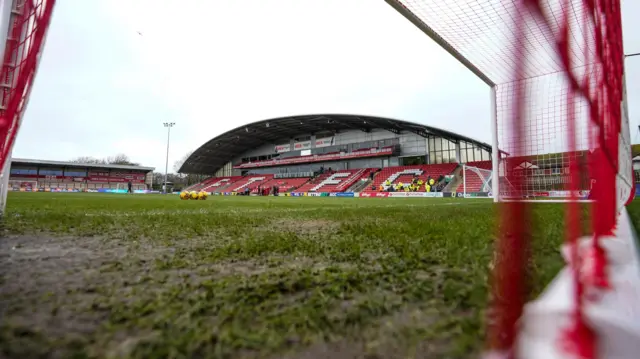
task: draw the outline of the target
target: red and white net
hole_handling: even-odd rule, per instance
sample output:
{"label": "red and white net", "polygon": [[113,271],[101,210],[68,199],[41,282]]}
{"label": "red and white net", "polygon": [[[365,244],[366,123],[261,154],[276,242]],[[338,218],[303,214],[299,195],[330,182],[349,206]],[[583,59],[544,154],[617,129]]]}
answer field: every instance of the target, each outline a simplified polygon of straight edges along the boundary
{"label": "red and white net", "polygon": [[[566,197],[566,239],[571,246],[575,291],[575,302],[572,323],[565,331],[563,343],[568,351],[587,357],[595,356],[594,334],[582,318],[585,285],[607,288],[606,261],[599,239],[614,231],[618,212],[632,196],[632,174],[628,119],[624,102],[623,57],[620,0],[386,0],[397,10],[447,50],[495,90],[495,113],[497,145],[501,154],[497,164],[501,199],[510,199],[501,205],[501,238],[498,243],[493,287],[494,313],[489,330],[489,349],[506,352],[513,347],[517,333],[516,322],[522,313],[526,292],[525,266],[529,258],[530,220],[530,202],[520,199],[543,196]],[[594,262],[590,275],[582,278],[577,275],[580,264],[575,243],[581,232],[580,224],[585,218],[577,199],[588,195],[595,203],[590,206]]]}
{"label": "red and white net", "polygon": [[0,139],[0,168],[3,168],[15,140],[19,128],[21,117],[25,108],[37,67],[40,51],[44,43],[46,34],[50,21],[55,0],[14,0],[11,9],[11,13],[1,72],[0,76],[2,89],[0,96]]}

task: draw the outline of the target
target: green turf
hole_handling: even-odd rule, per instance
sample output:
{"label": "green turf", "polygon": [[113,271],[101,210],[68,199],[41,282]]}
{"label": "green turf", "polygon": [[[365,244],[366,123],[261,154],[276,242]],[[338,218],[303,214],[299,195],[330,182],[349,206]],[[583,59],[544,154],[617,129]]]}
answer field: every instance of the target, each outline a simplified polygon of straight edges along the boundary
{"label": "green turf", "polygon": [[[320,358],[323,350],[339,352],[330,358],[444,358],[469,357],[482,345],[484,309],[487,303],[487,276],[494,238],[495,206],[487,199],[408,199],[211,197],[205,201],[180,201],[177,196],[46,193],[10,193],[5,230],[12,235],[5,239],[4,260],[15,257],[13,267],[0,279],[2,311],[7,320],[0,326],[0,357],[45,357],[53,351],[60,357],[181,358],[193,357],[228,358]],[[554,204],[540,204],[533,211],[539,228],[535,235],[532,268],[534,279],[532,296],[539,292],[563,264],[558,252],[563,233],[562,208]]]}

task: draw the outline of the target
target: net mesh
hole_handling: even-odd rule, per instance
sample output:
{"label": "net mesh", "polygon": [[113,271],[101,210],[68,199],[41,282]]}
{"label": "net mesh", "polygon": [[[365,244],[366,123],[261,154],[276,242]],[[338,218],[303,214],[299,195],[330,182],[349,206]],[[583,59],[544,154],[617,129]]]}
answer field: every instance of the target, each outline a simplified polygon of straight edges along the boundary
{"label": "net mesh", "polygon": [[19,129],[20,121],[27,102],[39,58],[39,53],[44,43],[46,33],[50,20],[55,0],[14,0],[12,8],[0,79],[2,88],[0,95],[0,138],[4,139],[0,143],[0,168],[4,168]]}
{"label": "net mesh", "polygon": [[[574,103],[570,106],[569,101],[570,93],[568,83],[563,74],[555,73],[538,77],[510,82],[496,86],[497,135],[500,148],[505,152],[501,162],[501,173],[503,177],[518,176],[519,186],[508,191],[502,191],[504,196],[533,196],[565,189],[569,182],[570,164],[575,161],[585,161],[590,148],[589,135],[589,105],[583,98],[573,99]],[[577,120],[569,127],[566,117],[569,107]],[[521,118],[518,123],[509,120],[515,111],[519,111]],[[579,179],[583,190],[588,182],[587,177]],[[515,134],[518,129],[527,135],[521,137]],[[520,93],[519,103],[514,102],[516,93]],[[522,106],[519,110],[515,105]]]}
{"label": "net mesh", "polygon": [[491,170],[465,165],[463,168],[463,189],[465,193],[472,192],[492,192],[492,176],[493,172]]}
{"label": "net mesh", "polygon": [[[570,200],[566,207],[566,239],[570,245],[574,287],[574,307],[571,324],[561,339],[562,349],[585,358],[595,357],[595,335],[582,317],[585,285],[607,290],[606,261],[599,239],[613,232],[618,210],[633,196],[628,118],[624,101],[622,36],[619,0],[388,0],[386,1],[494,89],[495,98],[495,133],[494,168],[498,170],[499,181],[494,181],[494,190],[498,184],[500,195],[512,199],[501,206],[501,232],[497,247],[488,335],[489,350],[507,352],[513,348],[517,334],[516,323],[521,314],[527,291],[526,265],[529,256],[530,204],[517,199],[560,189]],[[591,206],[591,229],[593,234],[592,265],[589,275],[578,276],[581,261],[575,245],[585,216],[576,202],[580,190],[590,189],[595,205]]]}
{"label": "net mesh", "polygon": [[[557,54],[556,35],[565,24],[569,25],[569,35],[573,40],[570,52],[573,60],[571,68],[584,67],[591,61],[591,57],[584,57],[585,52],[595,52],[595,39],[588,35],[593,31],[593,24],[589,24],[585,32],[583,19],[590,10],[580,1],[543,1],[537,2],[546,17],[531,16],[523,1],[511,0],[459,0],[451,1],[427,0],[390,1],[391,5],[403,7],[424,26],[430,29],[474,66],[482,74],[478,75],[491,84],[501,84],[565,71],[565,66]],[[521,28],[522,34],[517,41],[513,40],[522,18],[527,23]],[[524,66],[514,60],[513,54],[522,54]],[[571,14],[565,23],[564,13]]]}

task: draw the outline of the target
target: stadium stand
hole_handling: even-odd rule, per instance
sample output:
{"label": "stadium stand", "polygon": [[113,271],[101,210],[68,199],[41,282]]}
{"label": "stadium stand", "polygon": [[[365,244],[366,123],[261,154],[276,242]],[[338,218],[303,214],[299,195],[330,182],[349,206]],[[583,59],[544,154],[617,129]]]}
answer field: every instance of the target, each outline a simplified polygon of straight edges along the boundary
{"label": "stadium stand", "polygon": [[[250,175],[243,177],[212,177],[193,187],[212,192],[224,192],[220,189],[224,187],[231,192],[243,192],[247,186],[251,193],[258,193],[258,187],[263,188],[278,186],[281,192],[287,192],[293,190],[300,192],[325,192],[330,193],[346,191],[361,180],[366,179],[378,170],[373,168],[363,168],[350,170],[328,171],[313,178],[274,178],[274,175]],[[384,168],[374,177],[373,186],[377,188],[388,180],[391,184],[402,183],[409,183],[416,175],[425,182],[430,178],[437,179],[442,176],[451,174],[458,165],[453,163],[448,164],[405,166],[397,166]],[[216,188],[213,186],[221,186]]]}
{"label": "stadium stand", "polygon": [[128,182],[132,182],[132,190],[145,190],[151,185],[149,174],[154,168],[125,165],[113,165],[89,164],[42,160],[12,158],[9,182],[10,188],[15,191],[69,191],[80,192],[85,191],[126,190]]}
{"label": "stadium stand", "polygon": [[244,188],[248,188],[250,192],[251,192],[259,186],[268,181],[273,179],[274,174],[269,174],[265,175],[249,175],[244,177],[228,186],[227,189],[231,192],[241,192],[247,190]]}
{"label": "stadium stand", "polygon": [[[416,174],[419,179],[425,182],[430,178],[437,180],[441,176],[450,175],[458,165],[454,163],[446,163],[448,164],[425,165],[403,166],[383,168],[375,177],[371,187],[378,189],[382,184],[385,188],[387,183],[393,184],[402,183],[410,183]],[[422,186],[417,190],[425,190]]]}
{"label": "stadium stand", "polygon": [[366,178],[370,176],[370,173],[374,172],[377,170],[369,167],[365,169],[361,169],[356,172],[346,180],[336,186],[336,191],[340,192],[348,190],[350,188],[359,181]]}
{"label": "stadium stand", "polygon": [[225,177],[219,178],[214,177],[206,180],[199,185],[190,190],[198,191],[203,190],[201,191],[214,192],[219,192],[223,190],[234,183],[243,178],[240,176],[233,176],[229,177]]}
{"label": "stadium stand", "polygon": [[215,177],[209,177],[203,181],[189,186],[185,188],[185,191],[199,191],[203,189],[205,187],[217,181],[223,180]]}
{"label": "stadium stand", "polygon": [[[311,178],[306,178],[273,178],[264,182],[259,185],[259,187],[264,188],[269,188],[277,186],[280,192],[288,192],[294,190],[308,182]],[[251,193],[257,193],[257,185]]]}
{"label": "stadium stand", "polygon": [[[267,119],[244,125],[216,136],[197,149],[184,162],[178,172],[213,176],[209,181],[237,176],[243,176],[223,190],[215,189],[218,193],[245,192],[245,188],[257,194],[257,188],[279,186],[280,192],[290,192],[327,193],[372,191],[372,185],[377,187],[386,181],[409,183],[417,175],[422,182],[428,182],[429,178],[439,182],[437,186],[431,186],[432,191],[443,191],[445,182],[453,187],[452,179],[461,177],[451,173],[462,163],[491,160],[492,146],[465,136],[422,124],[374,116],[342,114],[310,114]],[[206,182],[194,188],[201,188],[215,182]]]}
{"label": "stadium stand", "polygon": [[479,161],[475,162],[470,162],[466,164],[467,166],[480,168],[481,169],[490,170],[492,169],[492,165],[491,161]]}
{"label": "stadium stand", "polygon": [[299,192],[327,192],[329,193],[345,191],[359,180],[364,177],[368,176],[373,169],[367,169],[342,170],[325,173],[317,177],[298,189]]}
{"label": "stadium stand", "polygon": [[344,187],[344,184],[349,183],[353,183],[355,177],[365,169],[361,169],[359,170],[349,170],[337,171],[332,174],[319,183],[309,190],[312,192],[339,192],[348,187]]}
{"label": "stadium stand", "polygon": [[280,192],[289,192],[295,190],[306,183],[311,179],[309,178],[291,178],[287,179],[282,179],[281,183],[278,186]]}
{"label": "stadium stand", "polygon": [[[212,193],[221,193],[228,189],[231,192],[244,190],[244,185],[250,182],[250,187],[251,193],[257,193],[258,187],[272,187],[276,184],[281,192],[285,192],[297,188],[309,181],[309,177],[297,178],[273,178],[273,175],[267,176],[252,175],[248,176],[211,177],[201,182],[184,189],[187,191],[204,191]],[[264,177],[266,178],[261,181],[258,179]]]}
{"label": "stadium stand", "polygon": [[289,192],[295,190],[306,183],[311,179],[308,178],[295,178],[291,179],[288,179],[284,181],[282,185],[279,186],[279,190],[282,192]]}
{"label": "stadium stand", "polygon": [[297,191],[300,192],[312,192],[315,190],[312,190],[320,185],[331,176],[334,174],[334,171],[328,171],[324,173],[319,175],[303,185],[303,186],[299,187]]}

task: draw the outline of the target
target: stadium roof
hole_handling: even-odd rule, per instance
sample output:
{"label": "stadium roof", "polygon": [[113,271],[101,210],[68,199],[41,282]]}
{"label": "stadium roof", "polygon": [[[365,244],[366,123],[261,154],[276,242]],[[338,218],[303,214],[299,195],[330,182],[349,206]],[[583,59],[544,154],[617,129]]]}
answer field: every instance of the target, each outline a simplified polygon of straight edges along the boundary
{"label": "stadium roof", "polygon": [[424,137],[431,135],[456,140],[462,140],[473,143],[491,152],[491,145],[441,129],[416,123],[380,117],[359,115],[341,114],[313,114],[306,115],[282,117],[259,121],[238,127],[222,134],[212,139],[193,152],[189,158],[184,162],[178,172],[183,173],[213,174],[234,158],[249,150],[268,143],[310,133],[336,133],[347,130],[358,130],[369,132],[374,129],[383,129],[398,135],[402,131],[412,132]]}
{"label": "stadium roof", "polygon": [[156,169],[153,167],[136,166],[128,165],[106,164],[79,163],[60,161],[38,160],[32,159],[28,159],[12,158],[11,160],[12,164],[41,165],[77,167],[99,168],[110,169],[136,170],[143,171],[152,171]]}

